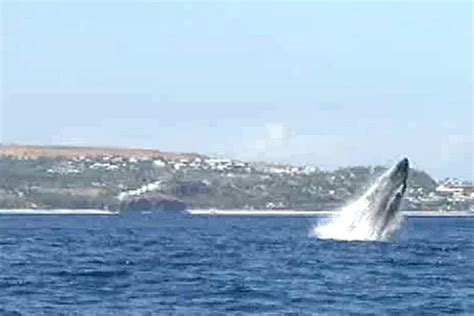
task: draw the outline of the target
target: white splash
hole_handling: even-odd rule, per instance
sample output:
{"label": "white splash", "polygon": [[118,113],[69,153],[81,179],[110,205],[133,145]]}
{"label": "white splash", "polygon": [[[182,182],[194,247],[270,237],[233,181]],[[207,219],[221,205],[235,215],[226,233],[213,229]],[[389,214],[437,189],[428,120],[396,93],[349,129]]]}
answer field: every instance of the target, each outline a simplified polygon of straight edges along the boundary
{"label": "white splash", "polygon": [[401,199],[406,188],[406,181],[408,165],[407,159],[406,164],[402,168],[399,163],[384,173],[358,200],[345,206],[335,215],[322,221],[312,229],[311,234],[321,239],[352,240],[368,241],[373,240],[387,240],[399,227],[403,219],[403,215],[398,210]]}

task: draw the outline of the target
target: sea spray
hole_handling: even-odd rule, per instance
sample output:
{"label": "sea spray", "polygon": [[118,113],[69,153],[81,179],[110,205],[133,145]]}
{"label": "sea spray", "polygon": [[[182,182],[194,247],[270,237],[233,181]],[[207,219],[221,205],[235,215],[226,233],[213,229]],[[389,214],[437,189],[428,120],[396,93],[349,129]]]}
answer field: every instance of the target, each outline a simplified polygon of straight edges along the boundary
{"label": "sea spray", "polygon": [[399,206],[404,193],[406,190],[408,171],[409,167],[407,159],[403,159],[377,179],[373,185],[358,199],[342,208],[338,213],[329,218],[323,220],[316,225],[312,230],[312,234],[321,239],[352,240],[387,240],[396,231],[403,219],[402,215],[399,211]]}

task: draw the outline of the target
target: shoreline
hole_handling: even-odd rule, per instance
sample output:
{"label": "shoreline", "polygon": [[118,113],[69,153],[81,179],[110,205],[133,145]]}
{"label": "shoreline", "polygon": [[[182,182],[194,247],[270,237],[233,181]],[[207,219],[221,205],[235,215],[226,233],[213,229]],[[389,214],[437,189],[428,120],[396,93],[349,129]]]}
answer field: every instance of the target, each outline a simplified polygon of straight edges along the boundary
{"label": "shoreline", "polygon": [[114,212],[105,210],[97,209],[0,209],[0,215],[116,215],[120,212]]}
{"label": "shoreline", "polygon": [[[202,216],[208,215],[219,216],[331,216],[337,214],[339,211],[307,211],[285,210],[228,210],[206,209],[196,209],[192,210],[186,210],[186,213],[191,215]],[[441,212],[427,211],[405,211],[401,213],[408,217],[474,217],[474,212],[464,211]]]}
{"label": "shoreline", "polygon": [[[195,216],[300,216],[304,217],[317,216],[331,216],[337,214],[339,211],[309,211],[287,210],[249,210],[229,209],[225,210],[211,209],[190,209],[179,212]],[[0,209],[0,215],[120,215],[122,212],[115,211],[111,211],[100,209]],[[474,217],[474,212],[466,211],[437,212],[433,211],[402,211],[402,214],[407,217]],[[143,213],[143,211],[137,211],[137,213]],[[148,211],[152,213],[156,211]]]}

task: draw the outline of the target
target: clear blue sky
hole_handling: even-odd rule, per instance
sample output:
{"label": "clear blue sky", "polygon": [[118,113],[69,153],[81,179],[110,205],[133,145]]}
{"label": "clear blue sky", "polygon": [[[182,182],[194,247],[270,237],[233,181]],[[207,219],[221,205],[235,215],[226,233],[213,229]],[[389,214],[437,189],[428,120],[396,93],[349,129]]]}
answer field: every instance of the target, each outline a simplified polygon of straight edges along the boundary
{"label": "clear blue sky", "polygon": [[99,5],[84,1],[73,4],[56,1],[46,3],[3,1],[1,5],[1,141],[5,143],[95,145],[150,147],[173,151],[193,151],[237,158],[311,164],[327,168],[346,165],[387,164],[407,155],[418,168],[425,169],[437,177],[458,176],[473,179],[472,6],[471,1],[404,1],[268,2],[209,2],[181,1],[105,2]]}

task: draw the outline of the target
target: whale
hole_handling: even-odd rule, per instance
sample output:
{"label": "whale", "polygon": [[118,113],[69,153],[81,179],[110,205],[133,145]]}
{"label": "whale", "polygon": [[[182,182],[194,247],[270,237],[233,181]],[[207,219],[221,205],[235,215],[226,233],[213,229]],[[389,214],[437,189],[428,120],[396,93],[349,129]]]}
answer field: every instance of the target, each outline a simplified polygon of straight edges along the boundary
{"label": "whale", "polygon": [[358,240],[385,240],[391,237],[392,235],[400,225],[402,218],[400,207],[401,202],[407,189],[407,183],[409,171],[409,159],[403,158],[381,175],[360,198],[342,208],[338,213],[324,222],[314,228],[314,233],[317,237],[327,239]]}

